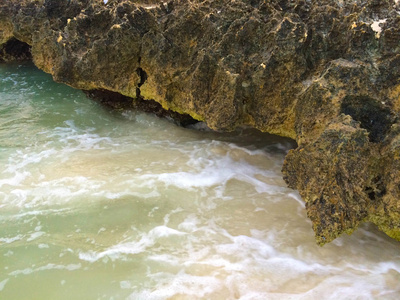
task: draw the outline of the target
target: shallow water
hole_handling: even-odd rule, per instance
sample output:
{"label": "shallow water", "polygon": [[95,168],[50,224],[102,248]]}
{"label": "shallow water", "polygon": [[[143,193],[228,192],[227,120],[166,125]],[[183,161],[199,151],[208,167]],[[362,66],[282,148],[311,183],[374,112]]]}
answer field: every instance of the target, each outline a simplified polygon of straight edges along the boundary
{"label": "shallow water", "polygon": [[53,82],[50,77],[30,65],[0,65],[0,299],[400,299],[400,243],[393,241],[370,225],[365,225],[351,236],[344,236],[321,248],[315,244],[312,230],[299,195],[285,186],[280,171],[285,153],[294,145],[288,140],[247,130],[231,134],[225,134],[181,128],[167,121],[142,113],[111,113],[85,98],[81,92]]}

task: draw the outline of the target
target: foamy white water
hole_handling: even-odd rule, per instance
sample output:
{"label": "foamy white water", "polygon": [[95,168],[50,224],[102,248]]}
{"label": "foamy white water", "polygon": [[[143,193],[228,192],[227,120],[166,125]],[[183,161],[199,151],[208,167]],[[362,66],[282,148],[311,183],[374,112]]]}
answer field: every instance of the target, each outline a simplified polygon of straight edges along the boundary
{"label": "foamy white water", "polygon": [[344,236],[321,248],[315,244],[310,222],[306,218],[303,202],[295,191],[286,188],[280,172],[285,153],[294,145],[288,140],[247,130],[229,134],[224,134],[180,128],[169,122],[147,114],[108,112],[83,96],[80,92],[53,82],[49,76],[28,65],[0,65],[0,299],[398,299],[400,295],[400,243],[394,241],[367,224],[350,236]]}

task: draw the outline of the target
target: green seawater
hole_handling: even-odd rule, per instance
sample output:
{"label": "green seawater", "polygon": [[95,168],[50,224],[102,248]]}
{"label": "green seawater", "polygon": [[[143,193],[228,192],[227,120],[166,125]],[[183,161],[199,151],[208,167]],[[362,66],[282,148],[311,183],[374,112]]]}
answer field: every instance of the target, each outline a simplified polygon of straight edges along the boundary
{"label": "green seawater", "polygon": [[178,127],[171,122],[138,112],[110,112],[89,100],[79,91],[53,82],[51,77],[29,64],[0,65],[0,299],[319,299],[400,299],[400,244],[379,232],[371,225],[364,225],[351,236],[344,236],[321,248],[315,244],[312,230],[299,195],[285,186],[280,171],[285,154],[294,145],[289,140],[248,130],[228,134]]}

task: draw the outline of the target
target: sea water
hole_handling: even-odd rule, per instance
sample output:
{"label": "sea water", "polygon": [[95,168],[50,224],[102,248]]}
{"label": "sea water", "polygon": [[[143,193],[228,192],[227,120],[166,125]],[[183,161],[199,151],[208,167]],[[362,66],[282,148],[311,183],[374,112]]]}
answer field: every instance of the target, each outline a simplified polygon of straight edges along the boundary
{"label": "sea water", "polygon": [[245,129],[232,133],[220,133],[176,126],[173,122],[140,112],[109,111],[89,100],[80,91],[53,82],[51,77],[29,64],[0,65],[0,299],[400,299],[400,244],[381,233],[372,225],[365,224],[351,236],[346,235],[323,247],[317,246],[303,203],[297,192],[286,187],[280,172],[285,153],[296,145],[289,140]]}

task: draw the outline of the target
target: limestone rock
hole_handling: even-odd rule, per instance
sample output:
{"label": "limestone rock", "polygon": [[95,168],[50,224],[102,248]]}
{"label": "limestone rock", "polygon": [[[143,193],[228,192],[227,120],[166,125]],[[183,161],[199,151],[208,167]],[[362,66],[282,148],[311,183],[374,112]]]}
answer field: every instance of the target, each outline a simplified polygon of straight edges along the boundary
{"label": "limestone rock", "polygon": [[38,67],[53,75],[54,79],[80,89],[109,96],[113,93],[140,100],[154,100],[166,110],[189,115],[216,130],[231,130],[240,126],[250,126],[259,130],[293,138],[299,146],[288,154],[283,169],[284,177],[290,187],[298,189],[304,200],[319,244],[331,241],[342,233],[350,233],[362,222],[370,220],[389,235],[400,240],[400,136],[398,115],[400,111],[400,3],[393,0],[371,1],[309,0],[221,0],[189,1],[183,0],[159,1],[109,0],[106,4],[101,0],[8,0],[0,3],[0,47],[17,40],[30,46],[33,60]]}

